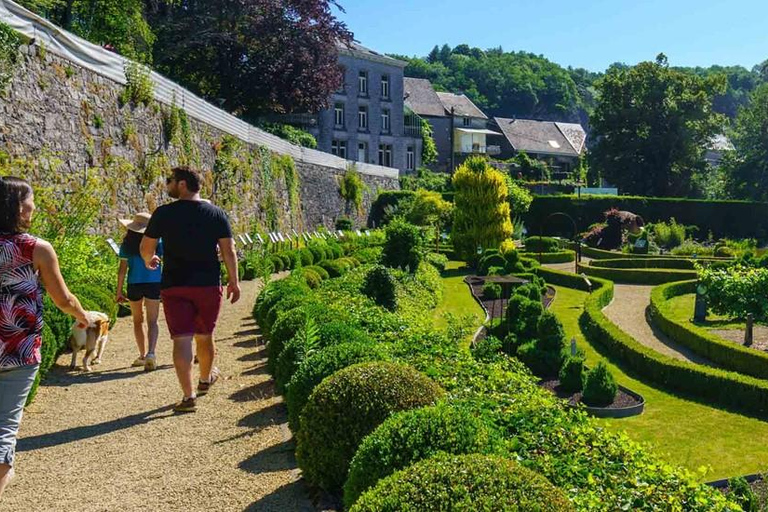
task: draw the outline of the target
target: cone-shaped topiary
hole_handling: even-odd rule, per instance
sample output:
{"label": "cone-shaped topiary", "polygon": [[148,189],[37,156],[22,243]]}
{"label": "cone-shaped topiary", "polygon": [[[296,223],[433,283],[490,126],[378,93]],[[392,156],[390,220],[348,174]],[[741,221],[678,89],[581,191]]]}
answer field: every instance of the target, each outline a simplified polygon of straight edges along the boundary
{"label": "cone-shaped topiary", "polygon": [[575,356],[568,356],[565,360],[560,370],[559,375],[560,387],[565,391],[573,393],[582,391],[586,374],[584,367],[584,360],[583,356],[577,355]]}
{"label": "cone-shaped topiary", "polygon": [[363,438],[370,433],[393,413],[435,403],[445,393],[437,384],[410,366],[383,362],[360,363],[344,369],[325,379],[315,388],[302,412],[297,437],[296,457],[305,478],[311,483],[330,491],[340,490],[346,478],[350,462]]}
{"label": "cone-shaped topiary", "polygon": [[562,490],[555,487],[543,476],[519,465],[512,460],[491,456],[474,454],[454,456],[440,455],[417,463],[382,480],[373,488],[362,495],[349,512],[444,511],[513,511],[562,512],[575,510]]}
{"label": "cone-shaped topiary", "polygon": [[603,361],[600,361],[595,368],[589,371],[586,377],[582,399],[586,405],[601,407],[611,404],[615,398],[618,388],[615,379]]}
{"label": "cone-shaped topiary", "polygon": [[441,452],[453,454],[464,454],[485,452],[491,448],[493,439],[490,431],[481,421],[469,412],[458,407],[443,404],[399,413],[389,418],[372,433],[363,440],[352,461],[349,473],[344,489],[344,503],[347,508],[351,507],[363,492],[372,487],[381,479],[414,463]]}

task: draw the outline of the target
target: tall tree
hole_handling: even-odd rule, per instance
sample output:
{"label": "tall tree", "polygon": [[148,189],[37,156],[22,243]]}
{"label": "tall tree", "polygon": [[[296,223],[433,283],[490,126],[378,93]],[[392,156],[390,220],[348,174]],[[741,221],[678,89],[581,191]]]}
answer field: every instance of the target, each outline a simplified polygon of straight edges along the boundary
{"label": "tall tree", "polygon": [[712,137],[721,131],[725,122],[725,118],[711,109],[714,95],[725,90],[724,76],[719,75],[703,78],[669,68],[665,55],[660,54],[654,62],[644,62],[627,69],[613,68],[597,84],[599,98],[591,123],[598,142],[592,153],[593,162],[603,177],[626,193],[659,196],[685,196],[691,192],[691,177],[696,172],[704,172],[707,168],[703,158],[705,149]]}
{"label": "tall tree", "polygon": [[513,229],[510,217],[510,205],[508,201],[508,189],[504,175],[490,166],[484,157],[477,156],[468,158],[456,171],[453,177],[453,186],[455,190],[453,227],[451,236],[456,252],[467,261],[476,260],[476,249],[497,248],[503,240],[511,237]]}
{"label": "tall tree", "polygon": [[268,111],[279,112],[316,111],[326,106],[331,93],[340,87],[343,78],[338,62],[337,44],[348,44],[353,36],[344,23],[334,17],[330,7],[339,5],[333,0],[188,0],[178,3],[166,1],[153,10],[151,18],[159,33],[154,54],[157,67],[172,78],[224,108],[246,117]]}
{"label": "tall tree", "polygon": [[735,123],[733,140],[736,150],[733,154],[728,155],[722,169],[725,175],[725,192],[733,198],[768,201],[768,82],[756,89],[752,95],[749,105],[741,109]]}

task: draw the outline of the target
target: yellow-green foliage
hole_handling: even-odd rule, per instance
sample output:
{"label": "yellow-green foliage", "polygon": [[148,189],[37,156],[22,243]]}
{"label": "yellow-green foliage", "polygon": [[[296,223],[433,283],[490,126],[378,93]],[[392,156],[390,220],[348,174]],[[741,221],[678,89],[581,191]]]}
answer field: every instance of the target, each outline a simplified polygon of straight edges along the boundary
{"label": "yellow-green foliage", "polygon": [[339,178],[339,192],[341,196],[347,203],[346,207],[347,211],[345,213],[349,214],[351,209],[351,205],[355,206],[359,213],[362,211],[363,199],[363,194],[365,189],[365,185],[360,175],[352,164],[347,170],[344,175]]}
{"label": "yellow-green foliage", "polygon": [[489,166],[486,159],[482,157],[471,157],[457,169],[452,181],[455,191],[454,204],[455,202],[452,238],[456,252],[463,258],[468,260],[474,258],[477,248],[496,248],[504,240],[512,236],[513,228],[510,218],[510,206],[508,202],[508,190],[503,174]]}

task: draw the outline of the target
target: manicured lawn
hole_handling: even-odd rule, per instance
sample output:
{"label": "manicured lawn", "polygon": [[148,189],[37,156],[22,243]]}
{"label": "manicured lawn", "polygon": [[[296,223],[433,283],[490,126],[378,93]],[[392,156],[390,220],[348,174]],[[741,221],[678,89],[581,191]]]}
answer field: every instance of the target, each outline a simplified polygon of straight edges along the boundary
{"label": "manicured lawn", "polygon": [[[472,296],[467,285],[463,281],[464,277],[470,273],[463,262],[450,261],[443,276],[444,294],[442,301],[432,312],[433,325],[437,328],[444,328],[447,324],[445,314],[449,313],[459,316],[470,314],[473,318],[472,327],[472,335],[484,321],[485,315],[482,309]],[[467,342],[471,341],[471,334]]]}
{"label": "manicured lawn", "polygon": [[[695,470],[707,466],[710,470],[700,478],[704,481],[765,471],[768,467],[768,422],[717,409],[670,394],[645,384],[628,375],[610,361],[606,361],[620,384],[642,394],[646,401],[645,411],[642,415],[630,418],[614,420],[601,420],[608,429],[625,432],[634,440],[649,444],[655,452],[661,455],[669,462]],[[556,313],[563,323],[569,340],[575,335],[577,344],[587,355],[587,362],[591,366],[604,357],[584,339],[577,323],[587,293],[561,287],[555,287],[558,293],[550,309]]]}
{"label": "manicured lawn", "polygon": [[[690,320],[693,316],[695,300],[695,294],[686,294],[671,298],[668,302],[674,319],[681,322]],[[702,322],[695,322],[696,326],[706,329],[745,329],[745,325],[744,321],[714,314],[708,313],[706,321]]]}

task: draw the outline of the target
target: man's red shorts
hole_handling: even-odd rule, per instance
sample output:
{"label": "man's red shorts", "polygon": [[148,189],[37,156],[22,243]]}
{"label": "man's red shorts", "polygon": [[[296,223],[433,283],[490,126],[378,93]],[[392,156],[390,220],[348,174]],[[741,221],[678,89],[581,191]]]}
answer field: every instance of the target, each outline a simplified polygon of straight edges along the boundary
{"label": "man's red shorts", "polygon": [[170,334],[174,337],[191,336],[195,334],[209,335],[213,333],[220,310],[223,292],[221,286],[211,287],[173,287],[161,290],[161,295],[165,316]]}

